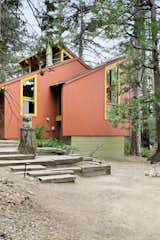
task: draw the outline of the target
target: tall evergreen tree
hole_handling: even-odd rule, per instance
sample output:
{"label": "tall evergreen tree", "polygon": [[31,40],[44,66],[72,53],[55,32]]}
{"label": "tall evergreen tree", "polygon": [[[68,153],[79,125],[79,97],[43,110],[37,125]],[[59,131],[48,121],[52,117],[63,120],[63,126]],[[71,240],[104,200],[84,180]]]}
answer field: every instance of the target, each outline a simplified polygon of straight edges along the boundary
{"label": "tall evergreen tree", "polygon": [[23,38],[24,34],[24,23],[21,19],[21,14],[19,10],[21,6],[21,0],[4,0],[0,2],[0,82],[5,81],[8,77],[15,76],[15,64],[17,61],[18,53],[24,46],[24,42]]}
{"label": "tall evergreen tree", "polygon": [[[156,79],[155,86],[155,96],[158,100],[157,88],[159,88],[159,72],[158,53],[157,49],[158,43],[158,35],[160,22],[156,18],[156,5],[154,1],[150,0],[135,0],[131,1],[125,0],[118,0],[114,1],[110,0],[106,1],[100,0],[98,3],[98,8],[94,11],[98,24],[106,33],[106,35],[112,39],[121,38],[122,40],[120,47],[120,52],[127,55],[127,61],[124,69],[127,81],[130,87],[133,97],[129,104],[122,104],[122,109],[118,111],[119,107],[112,112],[116,114],[115,118],[117,122],[121,119],[130,118],[132,130],[132,140],[135,140],[133,145],[135,149],[132,153],[139,154],[136,149],[137,141],[139,137],[139,124],[146,123],[145,119],[151,114],[150,111],[154,107],[149,107],[154,104],[153,99],[154,99],[151,95],[154,89],[149,86],[150,82],[146,80],[146,69],[150,69],[150,79]],[[159,142],[160,135],[158,122],[157,125],[157,141]],[[144,77],[145,79],[145,88],[148,88],[148,94],[145,90],[145,96],[142,95],[144,88]],[[160,119],[157,115],[159,111],[156,104],[155,111],[156,119]],[[102,4],[104,8],[101,8]],[[119,115],[119,118],[116,116]]]}
{"label": "tall evergreen tree", "polygon": [[98,52],[98,49],[104,49],[95,39],[98,34],[96,30],[96,26],[92,17],[93,13],[92,13],[91,9],[95,7],[95,0],[80,0],[76,1],[72,0],[68,1],[69,0],[64,0],[60,1],[56,0],[45,0],[44,2],[45,10],[38,16],[41,20],[41,28],[47,37],[53,41],[59,40],[65,44],[69,45],[72,48],[78,53],[78,56],[87,60],[86,54],[91,51],[95,53],[94,54]]}

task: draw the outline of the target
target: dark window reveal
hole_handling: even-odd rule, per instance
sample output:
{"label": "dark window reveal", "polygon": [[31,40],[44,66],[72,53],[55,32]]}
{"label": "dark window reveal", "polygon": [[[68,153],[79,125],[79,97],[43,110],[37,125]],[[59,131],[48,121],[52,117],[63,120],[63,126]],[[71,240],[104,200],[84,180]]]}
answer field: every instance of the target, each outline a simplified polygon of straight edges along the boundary
{"label": "dark window reveal", "polygon": [[34,96],[34,78],[31,79],[23,82],[23,95],[24,97],[28,97],[33,98]]}

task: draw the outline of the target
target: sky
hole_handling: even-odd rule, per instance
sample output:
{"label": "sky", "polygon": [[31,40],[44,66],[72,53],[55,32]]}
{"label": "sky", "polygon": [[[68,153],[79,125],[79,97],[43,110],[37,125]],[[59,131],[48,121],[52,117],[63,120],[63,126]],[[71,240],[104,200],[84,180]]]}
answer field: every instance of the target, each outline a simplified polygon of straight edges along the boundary
{"label": "sky", "polygon": [[[23,14],[24,12],[25,19],[28,22],[27,27],[31,33],[32,32],[35,33],[35,32],[40,35],[41,34],[40,30],[38,26],[38,24],[27,2],[28,1],[24,1]],[[36,0],[32,0],[32,2],[39,10],[40,8],[39,9],[40,4],[40,1]]]}
{"label": "sky", "polygon": [[[35,33],[33,34],[41,35],[41,32],[37,22],[26,0],[24,0],[24,5],[23,10],[25,21],[27,20],[28,24],[27,23],[27,27],[30,33]],[[86,59],[88,63],[94,66],[106,61],[116,56],[117,56],[117,51],[113,50],[111,51],[102,52],[101,56],[99,58],[93,51],[89,52],[87,50],[85,59]],[[110,47],[112,47],[112,45],[116,45],[115,41],[111,40],[105,41],[97,38],[99,43],[103,45],[104,45],[104,42],[106,42],[106,46]],[[32,2],[36,7],[37,9],[41,9],[42,5],[42,1],[40,0],[32,0]],[[74,53],[74,49],[70,49],[73,51]],[[68,45],[67,47],[69,47]],[[94,59],[94,63],[93,61]]]}

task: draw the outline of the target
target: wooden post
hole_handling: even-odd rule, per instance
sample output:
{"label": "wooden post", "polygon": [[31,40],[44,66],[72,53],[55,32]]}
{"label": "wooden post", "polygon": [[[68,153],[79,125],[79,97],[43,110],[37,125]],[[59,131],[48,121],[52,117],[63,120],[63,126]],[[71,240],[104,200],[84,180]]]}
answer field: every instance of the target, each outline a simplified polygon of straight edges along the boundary
{"label": "wooden post", "polygon": [[21,128],[20,129],[20,142],[18,148],[19,152],[25,154],[36,154],[36,146],[34,130],[32,127],[32,117],[23,117],[23,124]]}

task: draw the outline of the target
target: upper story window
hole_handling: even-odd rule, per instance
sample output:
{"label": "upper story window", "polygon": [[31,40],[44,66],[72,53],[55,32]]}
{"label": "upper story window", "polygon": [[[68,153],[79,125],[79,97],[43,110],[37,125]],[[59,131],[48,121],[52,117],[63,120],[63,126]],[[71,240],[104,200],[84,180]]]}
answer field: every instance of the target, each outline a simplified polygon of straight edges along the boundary
{"label": "upper story window", "polygon": [[37,78],[36,76],[32,76],[32,77],[22,80],[21,81],[21,115],[24,116],[36,116],[37,114]]}
{"label": "upper story window", "polygon": [[[44,49],[43,51],[31,56],[27,59],[25,59],[19,63],[22,69],[23,74],[27,74],[31,72],[36,71],[42,68],[46,67],[46,58],[47,58],[46,54],[46,50]],[[52,48],[52,64],[56,64],[60,62],[62,62],[69,59],[73,58],[66,50],[58,45]]]}
{"label": "upper story window", "polygon": [[118,67],[116,66],[111,69],[107,70],[104,71],[106,71],[105,76],[105,119],[107,119],[107,115],[108,115],[110,110],[113,105],[119,104],[119,93],[120,87],[119,80],[118,75],[119,77],[118,71]]}
{"label": "upper story window", "polygon": [[52,47],[52,54],[53,60],[52,58],[53,64],[55,64],[61,61],[61,51],[58,47],[54,47],[53,49]]}

